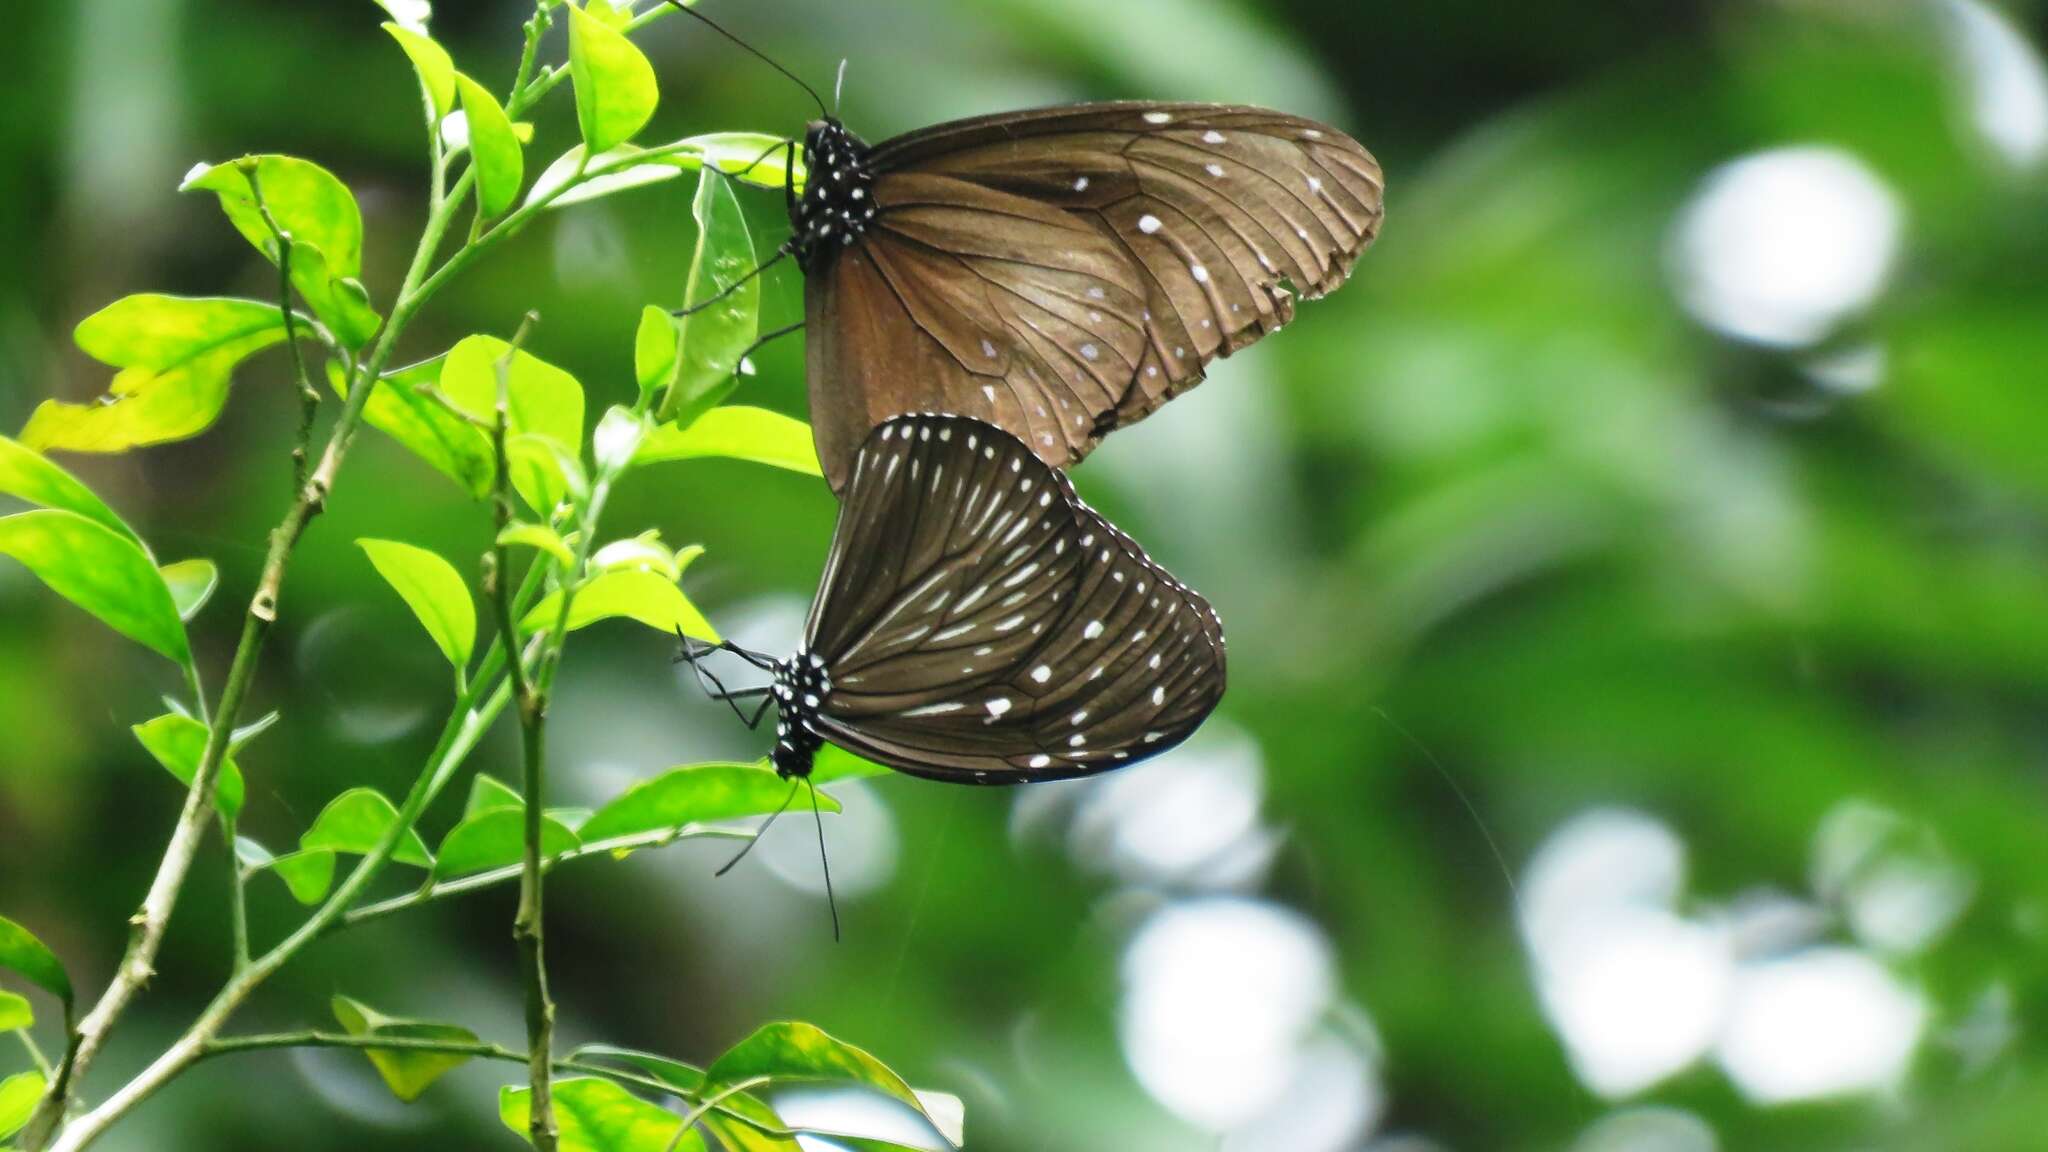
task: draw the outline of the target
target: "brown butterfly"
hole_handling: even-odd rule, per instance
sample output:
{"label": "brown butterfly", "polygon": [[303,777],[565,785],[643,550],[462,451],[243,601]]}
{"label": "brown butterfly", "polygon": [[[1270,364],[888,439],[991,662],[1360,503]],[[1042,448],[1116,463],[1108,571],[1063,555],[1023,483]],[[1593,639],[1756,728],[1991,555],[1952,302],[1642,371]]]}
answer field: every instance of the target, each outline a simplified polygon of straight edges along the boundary
{"label": "brown butterfly", "polygon": [[807,189],[788,203],[794,235],[786,246],[806,273],[807,378],[816,445],[830,486],[839,491],[868,432],[896,414],[936,410],[975,417],[1010,431],[1055,469],[1078,462],[1110,431],[1141,419],[1201,380],[1207,362],[1243,348],[1292,319],[1295,295],[1316,298],[1340,285],[1381,226],[1383,181],[1378,162],[1355,140],[1316,121],[1253,107],[1194,103],[1118,102],[1004,113],[937,125],[869,146],[828,113],[810,124],[803,144]]}

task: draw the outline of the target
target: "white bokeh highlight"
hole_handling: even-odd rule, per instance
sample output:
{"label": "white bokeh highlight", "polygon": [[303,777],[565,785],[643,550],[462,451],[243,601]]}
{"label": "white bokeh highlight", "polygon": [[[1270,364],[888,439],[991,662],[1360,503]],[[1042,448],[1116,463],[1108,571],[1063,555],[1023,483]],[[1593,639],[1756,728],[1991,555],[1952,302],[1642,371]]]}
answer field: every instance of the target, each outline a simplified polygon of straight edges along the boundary
{"label": "white bokeh highlight", "polygon": [[1971,124],[1991,149],[2010,166],[2023,169],[2037,166],[2048,152],[2048,70],[2027,40],[2004,14],[1981,0],[1938,0],[1937,9]]}
{"label": "white bokeh highlight", "polygon": [[1922,999],[1871,956],[1849,948],[1818,948],[1784,958],[1745,966],[1736,983],[1727,1025],[1717,1050],[1717,1060],[1741,1093],[1754,1103],[1768,1105],[1889,1089],[1904,1073],[1919,1042],[1928,1012]]}
{"label": "white bokeh highlight", "polygon": [[1670,245],[1670,270],[1679,300],[1700,323],[1735,338],[1773,346],[1805,347],[1823,340],[1845,320],[1874,304],[1889,279],[1900,247],[1904,223],[1903,210],[1889,187],[1855,156],[1835,148],[1808,146],[1769,150],[1734,161],[1711,171],[1680,215]]}

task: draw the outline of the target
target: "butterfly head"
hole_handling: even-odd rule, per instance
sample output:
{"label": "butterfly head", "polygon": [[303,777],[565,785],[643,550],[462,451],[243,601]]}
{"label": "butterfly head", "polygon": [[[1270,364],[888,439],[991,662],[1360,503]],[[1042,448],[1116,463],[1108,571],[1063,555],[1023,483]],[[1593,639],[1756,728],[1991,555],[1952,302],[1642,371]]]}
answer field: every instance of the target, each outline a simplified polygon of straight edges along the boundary
{"label": "butterfly head", "polygon": [[823,741],[814,730],[814,721],[831,686],[830,677],[822,660],[807,651],[799,650],[795,656],[776,664],[772,689],[777,708],[776,740],[770,759],[778,774],[785,778],[808,776],[816,753]]}
{"label": "butterfly head", "polygon": [[807,182],[804,196],[792,206],[793,241],[799,262],[807,271],[838,250],[856,243],[877,215],[872,193],[873,178],[867,167],[868,145],[845,128],[836,118],[813,120],[807,129],[804,147]]}

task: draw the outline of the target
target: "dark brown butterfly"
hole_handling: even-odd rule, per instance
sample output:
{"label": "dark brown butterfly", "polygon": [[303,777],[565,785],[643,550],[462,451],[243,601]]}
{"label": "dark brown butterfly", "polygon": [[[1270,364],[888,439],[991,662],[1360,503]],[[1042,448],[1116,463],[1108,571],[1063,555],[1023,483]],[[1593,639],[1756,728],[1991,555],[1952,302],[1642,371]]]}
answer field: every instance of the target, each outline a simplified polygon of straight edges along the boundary
{"label": "dark brown butterfly", "polygon": [[1056,469],[1078,462],[1111,430],[1137,421],[1201,380],[1208,361],[1237,351],[1292,319],[1295,293],[1312,299],[1340,286],[1381,225],[1383,180],[1375,158],[1350,137],[1315,121],[1250,106],[1124,101],[1005,113],[938,125],[868,146],[828,113],[810,124],[803,144],[807,190],[789,202],[792,252],[806,273],[807,376],[814,436],[826,476],[835,492],[845,486],[855,450],[881,421],[905,412],[942,411],[978,417],[1010,431]]}
{"label": "dark brown butterfly", "polygon": [[[961,783],[1005,784],[1083,776],[1147,758],[1184,741],[1217,705],[1226,684],[1222,625],[1206,601],[1147,558],[1141,547],[1080,500],[1067,480],[1010,434],[976,418],[911,414],[886,420],[853,452],[840,515],[801,648],[785,661],[721,644],[774,676],[770,686],[713,694],[728,701],[763,699],[748,723],[757,724],[770,702],[779,710],[772,764],[785,777],[808,777],[818,748],[826,741],[908,774]],[[711,650],[686,642],[685,659],[695,664]]]}

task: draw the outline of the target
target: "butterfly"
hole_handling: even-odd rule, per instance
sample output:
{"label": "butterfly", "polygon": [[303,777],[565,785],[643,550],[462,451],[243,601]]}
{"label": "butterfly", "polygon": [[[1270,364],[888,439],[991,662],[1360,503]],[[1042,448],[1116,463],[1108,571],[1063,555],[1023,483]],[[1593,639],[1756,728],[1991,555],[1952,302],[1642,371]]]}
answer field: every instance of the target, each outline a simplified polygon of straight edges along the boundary
{"label": "butterfly", "polygon": [[[805,274],[806,373],[816,448],[833,491],[845,487],[856,451],[873,427],[902,412],[943,411],[980,418],[1004,428],[1056,469],[1078,462],[1110,431],[1139,420],[1201,380],[1208,362],[1241,349],[1292,320],[1295,295],[1317,298],[1342,284],[1379,229],[1383,213],[1383,173],[1370,153],[1347,135],[1313,120],[1249,106],[1140,102],[1082,104],[999,114],[941,124],[869,145],[846,128],[814,92],[822,117],[809,124],[801,147],[807,175],[801,198],[785,180],[792,235],[781,255],[793,255]],[[783,162],[793,177],[796,143],[790,141]]]}
{"label": "butterfly", "polygon": [[[1221,622],[1206,600],[1151,561],[1137,544],[1079,498],[1068,481],[1013,435],[980,419],[956,415],[913,414],[884,420],[853,452],[841,509],[802,645],[781,661],[726,642],[714,647],[686,640],[683,659],[695,666],[714,650],[732,651],[773,677],[769,685],[729,692],[711,675],[707,689],[756,727],[771,704],[778,710],[771,764],[783,778],[809,778],[817,751],[827,742],[910,775],[969,784],[1010,784],[1084,776],[1145,759],[1185,741],[1215,708],[1225,688],[1225,645]],[[760,699],[750,718],[737,703]]]}

